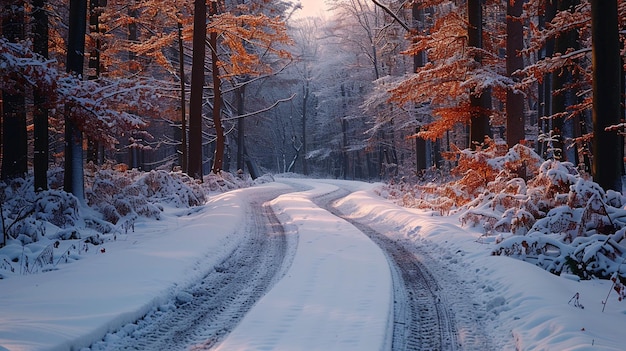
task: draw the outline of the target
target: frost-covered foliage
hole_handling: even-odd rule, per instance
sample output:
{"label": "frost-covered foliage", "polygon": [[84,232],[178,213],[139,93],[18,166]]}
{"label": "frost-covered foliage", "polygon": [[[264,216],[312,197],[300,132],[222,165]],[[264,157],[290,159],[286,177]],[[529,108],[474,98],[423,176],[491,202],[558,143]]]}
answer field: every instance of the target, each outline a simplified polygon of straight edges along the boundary
{"label": "frost-covered foliage", "polygon": [[159,219],[163,208],[158,204],[165,203],[177,207],[187,207],[200,205],[206,200],[203,190],[197,182],[183,173],[173,173],[160,170],[143,173],[131,170],[121,173],[111,169],[102,169],[95,173],[93,184],[87,191],[87,198],[89,205],[102,214],[106,221],[116,224],[121,221],[131,224],[139,216],[150,218]]}
{"label": "frost-covered foliage", "polygon": [[[442,183],[437,181],[414,185],[403,183],[389,186],[385,190],[387,197],[398,200],[402,206],[435,210],[444,216],[454,210],[477,207],[480,203],[491,200],[495,192],[514,193],[525,190],[517,188],[535,173],[541,164],[542,160],[533,150],[522,145],[517,145],[508,151],[502,146],[488,140],[485,147],[474,150],[456,150],[446,156],[457,162],[457,166],[451,171],[452,179]],[[507,196],[503,196],[502,201],[506,202]]]}
{"label": "frost-covered foliage", "polygon": [[626,277],[626,266],[622,265],[626,257],[626,211],[623,207],[626,201],[622,195],[612,191],[606,193],[594,182],[562,172],[553,172],[553,178],[561,182],[565,179],[571,184],[568,192],[553,194],[556,206],[549,210],[545,217],[537,219],[525,235],[503,234],[492,254],[497,255],[504,255],[516,257],[532,263],[556,274],[574,274],[584,279],[595,277],[608,278],[617,273],[621,280]]}
{"label": "frost-covered foliage", "polygon": [[46,234],[46,223],[61,228],[73,227],[79,220],[79,206],[76,198],[68,193],[50,190],[35,193],[33,189],[32,178],[27,180],[18,178],[5,183],[0,183],[0,188],[2,200],[2,228],[6,238],[17,240],[23,243],[28,243],[37,241]]}
{"label": "frost-covered foliage", "polygon": [[80,204],[76,197],[61,190],[63,177],[61,168],[54,168],[49,171],[49,190],[35,193],[32,176],[26,179],[15,179],[7,183],[0,183],[0,199],[3,234],[6,240],[0,240],[0,278],[14,274],[28,274],[52,270],[60,263],[67,263],[79,259],[87,252],[105,252],[101,244],[132,234],[135,222],[141,217],[151,221],[160,219],[165,206],[183,208],[202,205],[210,192],[223,192],[274,180],[267,176],[254,182],[245,174],[234,175],[224,172],[218,175],[206,175],[203,184],[181,172],[169,172],[161,170],[146,172],[119,169],[109,164],[98,169],[90,163],[86,169],[86,206]]}
{"label": "frost-covered foliage", "polygon": [[385,188],[385,195],[395,199],[404,206],[435,210],[443,216],[455,210],[464,226],[481,227],[484,233],[480,240],[484,242],[495,242],[492,254],[510,256],[525,260],[556,274],[574,274],[585,280],[594,277],[609,278],[615,274],[626,282],[626,265],[622,264],[626,257],[626,211],[624,207],[626,199],[623,195],[614,191],[604,191],[600,186],[578,171],[571,163],[552,160],[544,161],[532,150],[522,145],[517,145],[504,153],[497,145],[490,145],[480,150],[457,150],[458,165],[454,170],[455,179],[443,184],[430,184],[412,186],[407,184],[391,185]]}
{"label": "frost-covered foliage", "polygon": [[204,181],[203,186],[209,191],[217,191],[222,192],[250,186],[253,184],[252,179],[248,175],[241,173],[236,175],[226,172],[221,172],[218,174],[210,173],[204,177]]}

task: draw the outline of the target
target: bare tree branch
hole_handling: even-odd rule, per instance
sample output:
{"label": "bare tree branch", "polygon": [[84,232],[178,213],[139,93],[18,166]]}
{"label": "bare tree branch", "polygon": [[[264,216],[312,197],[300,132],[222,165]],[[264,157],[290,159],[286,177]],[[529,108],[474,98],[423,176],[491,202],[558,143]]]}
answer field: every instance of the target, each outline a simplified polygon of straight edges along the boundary
{"label": "bare tree branch", "polygon": [[388,14],[400,25],[407,31],[410,32],[411,28],[403,21],[399,18],[397,14],[393,12],[390,8],[376,0],[372,0],[373,3],[379,7]]}
{"label": "bare tree branch", "polygon": [[222,119],[223,121],[236,120],[242,118],[250,117],[258,114],[264,112],[268,111],[280,104],[291,100],[297,95],[295,93],[290,96],[290,97],[283,99],[282,99],[276,101],[271,105],[263,109],[253,112],[245,114]]}

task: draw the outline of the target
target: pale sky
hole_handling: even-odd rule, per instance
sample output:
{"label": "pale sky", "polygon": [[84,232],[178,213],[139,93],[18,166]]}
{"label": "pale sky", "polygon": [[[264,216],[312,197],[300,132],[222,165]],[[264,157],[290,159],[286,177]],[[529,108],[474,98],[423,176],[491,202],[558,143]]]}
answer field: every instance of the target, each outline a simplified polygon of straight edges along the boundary
{"label": "pale sky", "polygon": [[303,6],[302,10],[295,11],[294,16],[299,18],[304,17],[315,16],[319,16],[320,14],[326,7],[323,0],[299,0]]}

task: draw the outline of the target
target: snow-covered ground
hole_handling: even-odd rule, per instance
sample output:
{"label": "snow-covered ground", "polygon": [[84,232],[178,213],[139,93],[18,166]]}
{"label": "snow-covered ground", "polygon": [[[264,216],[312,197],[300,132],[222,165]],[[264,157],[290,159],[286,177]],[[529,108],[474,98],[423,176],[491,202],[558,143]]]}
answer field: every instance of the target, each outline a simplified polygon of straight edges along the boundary
{"label": "snow-covered ground", "polygon": [[[609,295],[611,284],[607,281],[581,281],[555,276],[530,264],[510,258],[490,255],[493,244],[479,242],[480,233],[459,226],[458,216],[440,217],[428,212],[401,208],[377,196],[374,190],[380,185],[341,181],[278,179],[277,182],[212,196],[206,205],[196,210],[167,209],[161,220],[137,221],[134,232],[103,245],[104,251],[91,251],[79,261],[58,265],[56,270],[32,275],[14,276],[0,280],[0,350],[61,350],[78,349],[103,338],[106,334],[140,317],[178,292],[177,288],[197,279],[201,271],[198,262],[218,262],[238,241],[237,233],[248,214],[245,205],[253,192],[286,189],[290,184],[299,183],[313,189],[280,196],[271,203],[290,235],[298,235],[298,246],[292,265],[283,278],[253,308],[217,349],[225,350],[383,350],[389,347],[392,302],[391,275],[383,254],[367,237],[345,222],[316,207],[310,199],[341,187],[357,190],[338,204],[340,210],[392,237],[414,243],[426,257],[425,264],[437,278],[451,307],[459,310],[458,315],[468,319],[468,308],[484,324],[495,350],[622,350],[626,344],[626,335],[621,329],[626,323],[626,304],[618,302],[615,294]],[[464,330],[458,330],[462,342]]]}

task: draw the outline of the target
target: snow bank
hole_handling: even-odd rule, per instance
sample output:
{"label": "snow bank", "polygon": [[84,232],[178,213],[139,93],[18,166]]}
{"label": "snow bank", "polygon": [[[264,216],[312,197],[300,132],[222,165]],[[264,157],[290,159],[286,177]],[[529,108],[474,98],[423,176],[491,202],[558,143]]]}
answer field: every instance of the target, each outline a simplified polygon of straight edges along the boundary
{"label": "snow bank", "polygon": [[164,303],[166,299],[176,293],[176,287],[185,284],[202,275],[205,270],[209,269],[238,243],[237,233],[245,215],[249,194],[268,188],[281,188],[280,184],[270,184],[214,196],[202,207],[191,209],[167,208],[160,221],[139,218],[135,225],[135,232],[122,239],[101,244],[105,251],[95,250],[83,256],[81,262],[63,266],[60,270],[33,275],[17,276],[0,281],[0,345],[11,350],[29,351],[40,350],[61,350],[78,349],[102,338],[105,334],[139,318],[153,307]]}
{"label": "snow bank", "polygon": [[[465,318],[469,324],[471,318],[484,321],[486,329],[493,339],[492,350],[623,350],[626,343],[626,334],[621,330],[626,323],[626,305],[618,301],[615,292],[606,298],[611,289],[611,282],[606,280],[579,281],[571,276],[556,276],[528,263],[507,257],[489,256],[495,243],[479,243],[480,231],[460,227],[458,216],[443,217],[433,216],[431,212],[399,207],[381,199],[375,193],[376,185],[364,185],[363,190],[352,194],[339,203],[340,210],[362,220],[377,228],[387,231],[387,235],[411,242],[429,252],[432,259],[425,262],[443,286],[450,302],[474,300],[476,307],[468,313],[456,311],[462,325]],[[605,301],[608,306],[602,313]]]}

